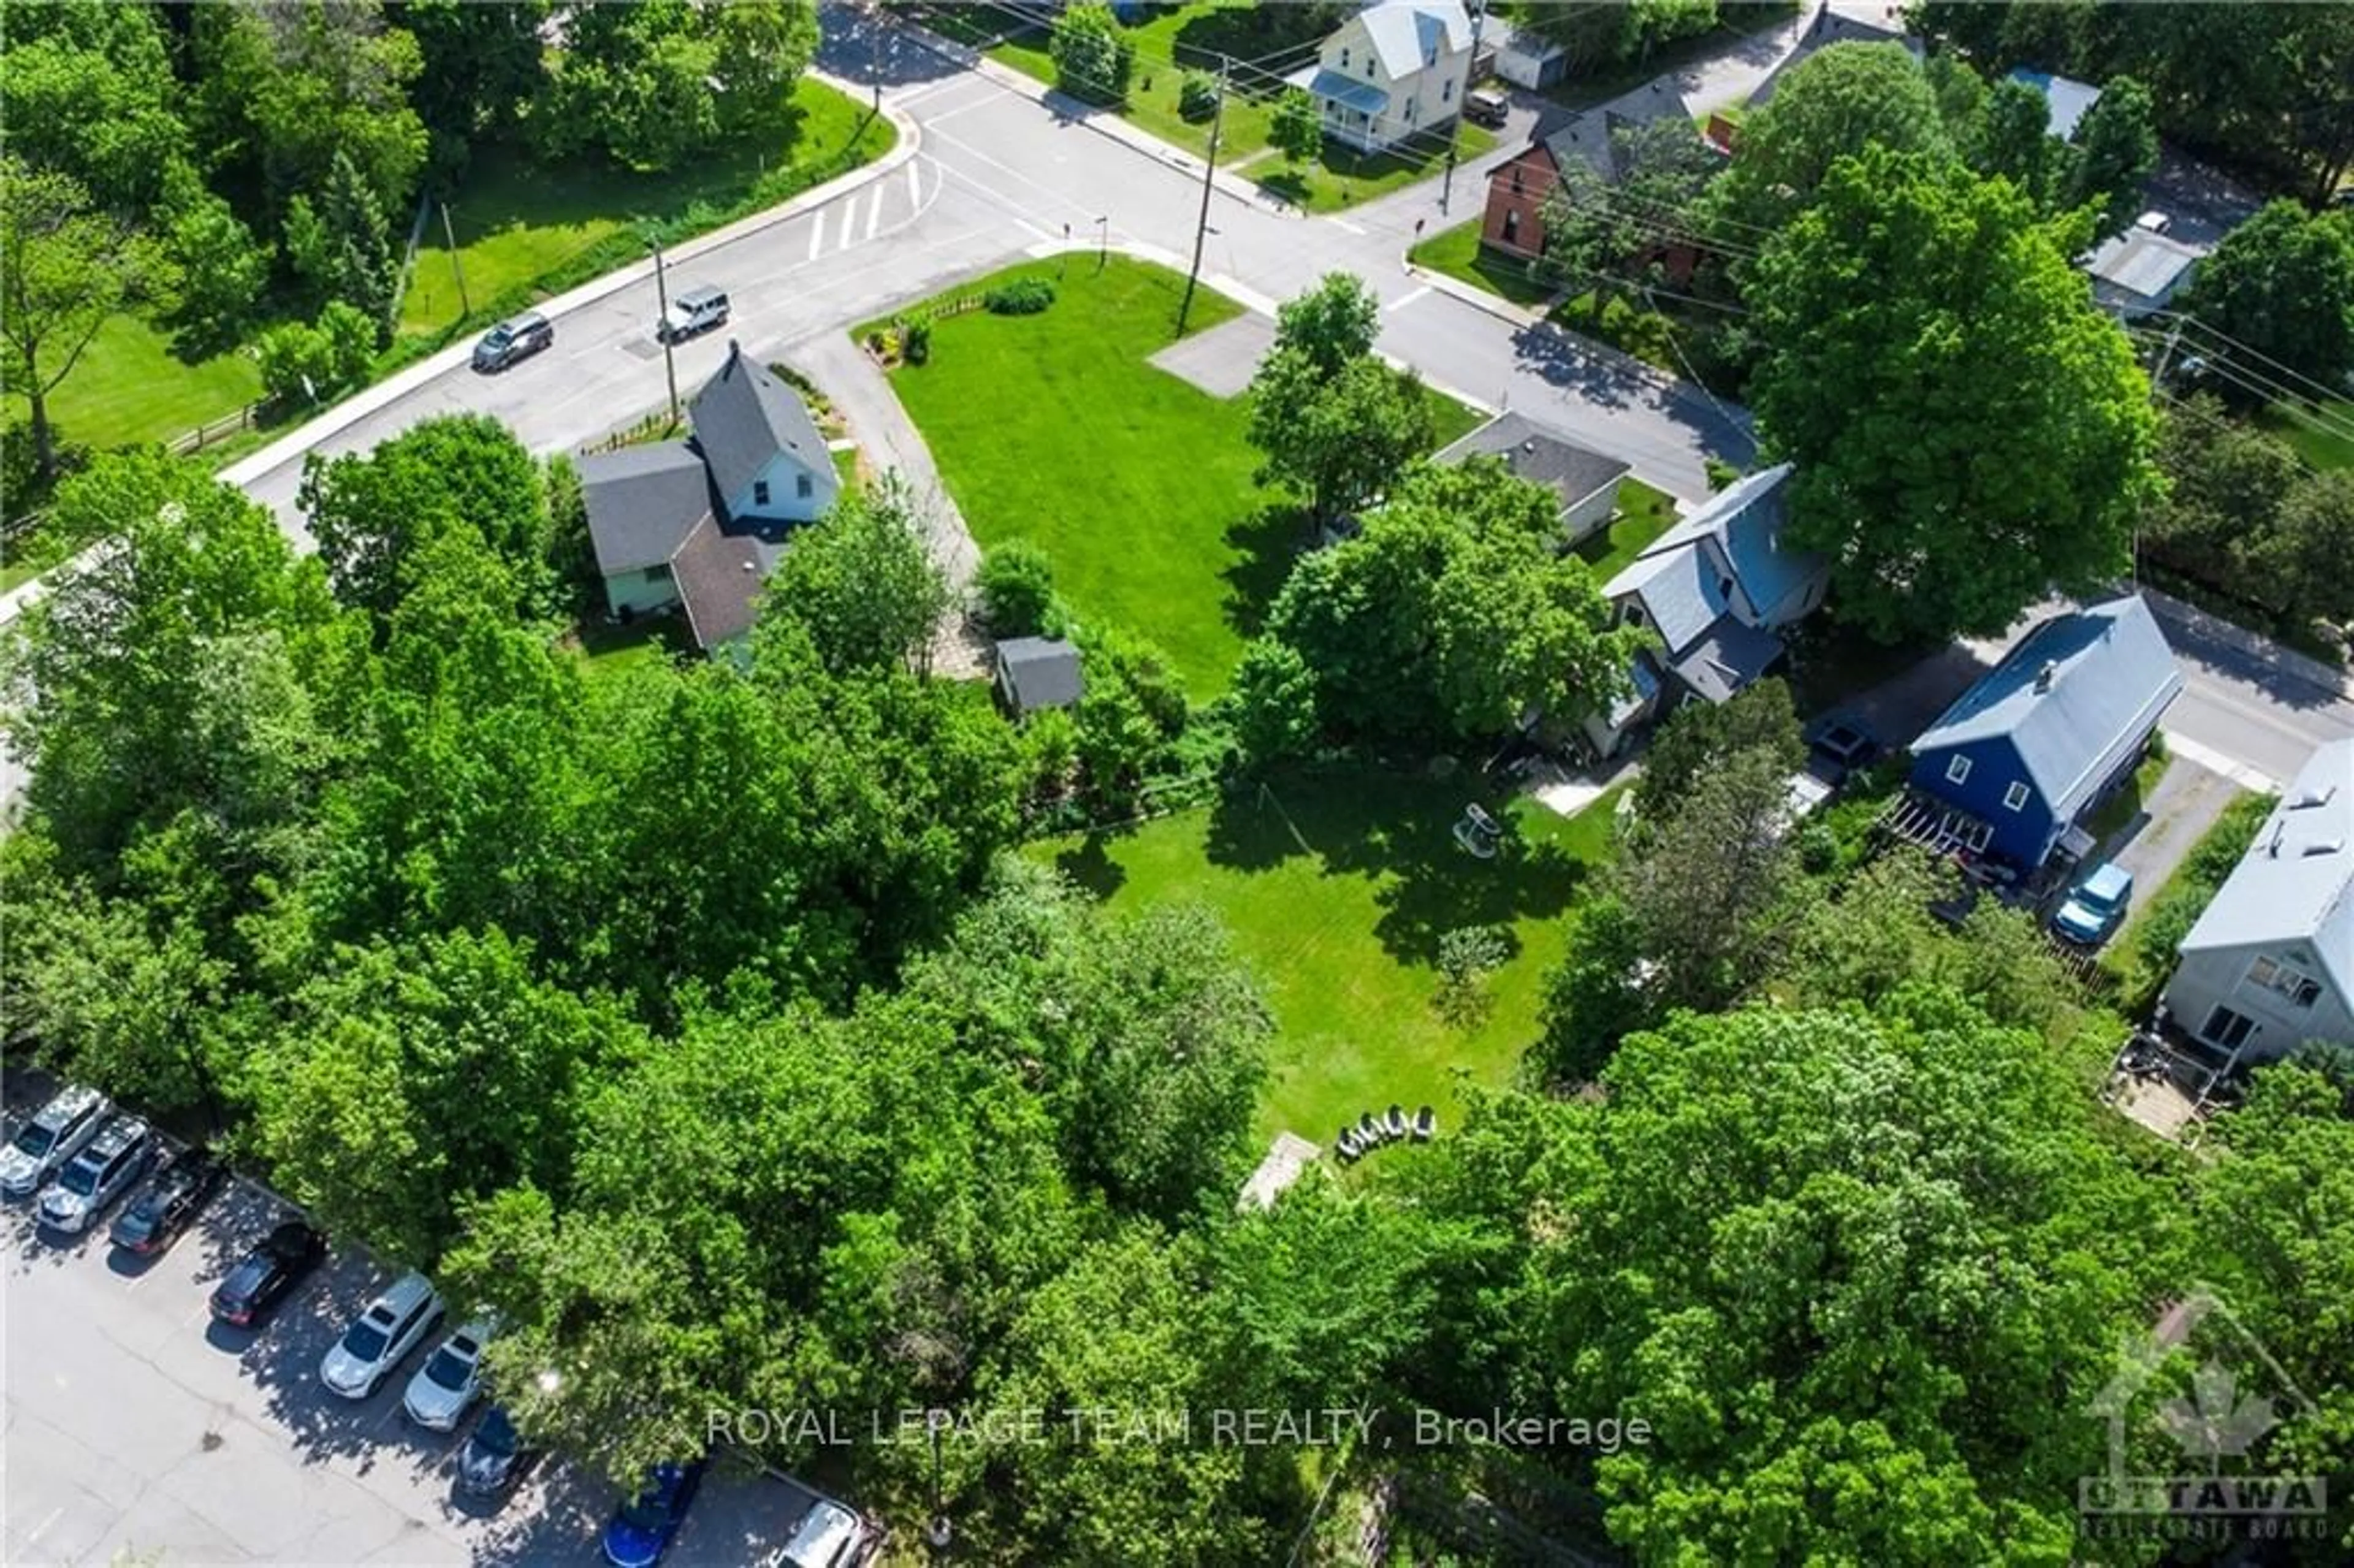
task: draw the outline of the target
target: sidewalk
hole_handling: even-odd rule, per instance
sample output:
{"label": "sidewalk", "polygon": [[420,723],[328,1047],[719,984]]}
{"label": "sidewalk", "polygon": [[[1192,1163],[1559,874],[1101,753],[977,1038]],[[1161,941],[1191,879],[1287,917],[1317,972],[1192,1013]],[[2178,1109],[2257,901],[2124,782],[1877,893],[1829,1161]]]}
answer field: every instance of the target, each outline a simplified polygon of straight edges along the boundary
{"label": "sidewalk", "polygon": [[2354,700],[2354,678],[2349,673],[2145,585],[2139,589],[2171,641],[2220,643],[2253,660],[2260,661],[2334,697]]}

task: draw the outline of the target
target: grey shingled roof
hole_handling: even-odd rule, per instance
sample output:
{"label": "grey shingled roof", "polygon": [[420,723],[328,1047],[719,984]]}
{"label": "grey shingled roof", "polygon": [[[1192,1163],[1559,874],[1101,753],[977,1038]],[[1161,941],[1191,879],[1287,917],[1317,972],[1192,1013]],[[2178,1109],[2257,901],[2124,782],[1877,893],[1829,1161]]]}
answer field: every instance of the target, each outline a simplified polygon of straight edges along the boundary
{"label": "grey shingled roof", "polygon": [[728,358],[693,399],[688,409],[696,444],[709,467],[713,486],[724,505],[740,495],[781,451],[790,451],[813,472],[823,471],[832,461],[825,444],[799,394],[742,352],[738,344],[731,342]]}
{"label": "grey shingled roof", "polygon": [[1558,168],[1575,160],[1585,163],[1606,181],[1614,184],[1622,176],[1617,133],[1661,120],[1676,120],[1690,125],[1694,116],[1685,99],[1662,79],[1651,81],[1613,101],[1577,114],[1542,140]]}
{"label": "grey shingled roof", "polygon": [[1443,56],[1470,47],[1470,20],[1459,0],[1383,0],[1361,13],[1366,34],[1387,75],[1394,79],[1425,69],[1425,58],[1434,48]]}
{"label": "grey shingled roof", "polygon": [[1678,658],[1707,634],[1712,624],[1731,611],[1731,603],[1721,588],[1726,571],[1712,541],[1697,541],[1681,548],[1642,556],[1617,573],[1605,588],[1606,596],[1615,601],[1632,597],[1639,601],[1653,629],[1659,634],[1670,660]]}
{"label": "grey shingled roof", "polygon": [[1769,102],[1783,79],[1796,67],[1823,48],[1838,43],[1895,43],[1901,45],[1918,61],[1925,52],[1919,37],[1903,34],[1833,13],[1826,6],[1816,13],[1815,19],[1792,51],[1780,61],[1747,99],[1746,107],[1754,109]]}
{"label": "grey shingled roof", "polygon": [[1719,617],[1691,646],[1672,662],[1676,673],[1693,692],[1713,703],[1724,703],[1763,675],[1781,657],[1785,645],[1774,633],[1750,625],[1729,614]]}
{"label": "grey shingled roof", "polygon": [[704,461],[684,441],[664,441],[583,456],[577,462],[592,544],[601,571],[608,576],[666,563],[699,520],[713,512],[714,504]]}
{"label": "grey shingled roof", "polygon": [[[2169,647],[2145,601],[2136,594],[2052,618],[2040,625],[1950,706],[1913,745],[1916,756],[1994,737],[2009,737],[2039,793],[2062,821],[2071,821],[2150,729],[2183,684]],[[2039,674],[2047,663],[2052,666],[2048,689],[2038,691]]]}
{"label": "grey shingled roof", "polygon": [[1458,463],[1473,454],[1483,453],[1501,457],[1517,476],[1552,487],[1565,510],[1608,486],[1614,486],[1630,470],[1628,463],[1578,445],[1564,435],[1515,412],[1505,412],[1469,433],[1437,453],[1433,461],[1444,464]]}
{"label": "grey shingled roof", "polygon": [[748,630],[756,619],[755,601],[766,577],[768,565],[757,539],[726,534],[713,518],[706,516],[692,530],[671,558],[672,573],[696,645],[705,652]]}
{"label": "grey shingled roof", "polygon": [[1016,710],[1025,714],[1045,708],[1068,706],[1078,700],[1083,690],[1080,653],[1075,646],[1066,641],[1026,637],[1008,640],[998,645],[997,652],[1000,670]]}
{"label": "grey shingled roof", "polygon": [[2183,951],[2310,941],[2340,995],[2354,1002],[2354,738],[2324,745],[2308,759],[2258,834],[2250,852],[2232,873],[2179,946]]}

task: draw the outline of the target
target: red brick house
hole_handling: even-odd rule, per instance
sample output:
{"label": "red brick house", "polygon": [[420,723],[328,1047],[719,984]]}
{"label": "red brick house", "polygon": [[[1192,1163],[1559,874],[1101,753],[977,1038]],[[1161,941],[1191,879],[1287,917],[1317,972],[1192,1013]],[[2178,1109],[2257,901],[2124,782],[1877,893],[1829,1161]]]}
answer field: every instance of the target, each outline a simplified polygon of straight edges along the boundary
{"label": "red brick house", "polygon": [[1616,185],[1621,174],[1617,132],[1671,117],[1691,123],[1694,115],[1681,95],[1663,81],[1654,81],[1606,104],[1582,112],[1551,132],[1540,136],[1491,174],[1481,230],[1482,244],[1511,256],[1532,259],[1543,251],[1542,207],[1559,181],[1559,170],[1572,158],[1585,163],[1607,183]]}

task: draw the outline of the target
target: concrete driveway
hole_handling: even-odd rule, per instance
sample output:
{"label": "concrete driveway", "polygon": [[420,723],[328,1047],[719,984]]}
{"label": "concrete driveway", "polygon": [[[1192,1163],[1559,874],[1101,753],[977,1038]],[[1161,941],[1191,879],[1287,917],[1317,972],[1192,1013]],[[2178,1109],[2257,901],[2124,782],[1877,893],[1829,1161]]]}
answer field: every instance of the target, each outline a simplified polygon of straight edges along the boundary
{"label": "concrete driveway", "polygon": [[2234,781],[2191,760],[2175,757],[2134,818],[2094,852],[2096,859],[2111,859],[2134,876],[2136,906],[2144,908],[2232,800],[2243,792]]}

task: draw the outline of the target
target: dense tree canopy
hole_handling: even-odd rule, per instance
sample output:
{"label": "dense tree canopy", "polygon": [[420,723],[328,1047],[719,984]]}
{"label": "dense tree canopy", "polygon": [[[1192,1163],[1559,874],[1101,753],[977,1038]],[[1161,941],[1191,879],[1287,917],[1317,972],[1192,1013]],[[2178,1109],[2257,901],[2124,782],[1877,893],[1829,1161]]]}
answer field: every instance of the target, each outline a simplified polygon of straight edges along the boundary
{"label": "dense tree canopy", "polygon": [[2184,305],[2205,323],[2262,356],[2246,368],[2268,381],[2276,379],[2276,366],[2329,383],[2354,366],[2354,214],[2341,210],[2317,216],[2286,200],[2275,200],[2229,233],[2201,266]]}
{"label": "dense tree canopy", "polygon": [[1880,638],[1995,632],[2048,590],[2084,591],[2124,569],[2134,516],[2158,492],[2147,384],[2123,333],[2096,313],[2070,260],[2085,239],[2082,218],[2044,220],[2017,189],[1928,157],[1874,148],[1833,165],[1815,205],[1766,246],[1747,291],[1767,353],[1753,381],[1754,405],[1768,445],[1798,466],[1792,486],[1793,539],[1829,556],[1839,611]]}
{"label": "dense tree canopy", "polygon": [[1732,218],[1766,229],[1777,229],[1808,204],[1837,162],[1875,144],[1898,152],[1948,157],[1953,151],[1938,101],[1916,60],[1898,44],[1839,43],[1819,49],[1779,79],[1773,97],[1744,123],[1738,153],[1712,192],[1721,211]]}
{"label": "dense tree canopy", "polygon": [[1458,467],[1414,469],[1382,507],[1365,515],[1361,535],[1306,556],[1295,568],[1267,617],[1270,635],[1292,648],[1314,681],[1321,725],[1347,737],[1391,737],[1441,744],[1508,733],[1532,713],[1580,714],[1619,692],[1638,632],[1610,629],[1608,609],[1582,559],[1559,553],[1558,501],[1550,490],[1512,476],[1500,463],[1474,461]]}

